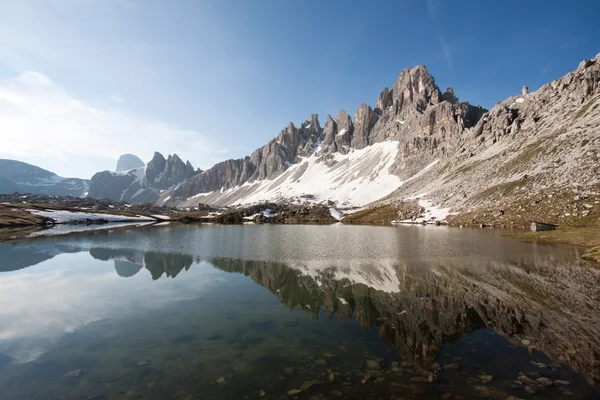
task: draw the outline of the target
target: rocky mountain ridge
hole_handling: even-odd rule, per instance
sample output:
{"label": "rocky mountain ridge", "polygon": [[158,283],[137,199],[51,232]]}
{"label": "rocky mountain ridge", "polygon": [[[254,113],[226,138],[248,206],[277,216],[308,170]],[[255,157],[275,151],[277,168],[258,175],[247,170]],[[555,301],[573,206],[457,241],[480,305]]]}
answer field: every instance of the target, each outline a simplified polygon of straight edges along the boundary
{"label": "rocky mountain ridge", "polygon": [[498,103],[489,111],[460,102],[451,88],[442,93],[425,67],[419,66],[403,71],[392,88],[381,92],[374,109],[365,104],[360,106],[353,119],[342,109],[334,119],[328,115],[322,129],[316,114],[296,128],[292,123],[274,139],[245,159],[226,161],[195,177],[170,194],[169,204],[190,207],[200,202],[217,205],[249,204],[264,200],[332,202],[338,207],[364,205],[377,200],[382,204],[416,198],[426,199],[431,208],[464,212],[483,208],[498,207],[507,199],[512,200],[549,188],[570,193],[590,194],[599,183],[600,140],[598,136],[600,117],[600,54],[593,59],[582,61],[575,70],[531,93],[527,90]]}
{"label": "rocky mountain ridge", "polygon": [[[475,126],[486,110],[460,102],[450,87],[443,94],[424,65],[403,70],[392,89],[385,88],[377,100],[375,110],[366,104],[360,105],[353,118],[343,110],[339,111],[335,119],[328,115],[322,128],[316,113],[298,127],[291,123],[275,138],[244,159],[228,160],[218,164],[190,180],[168,195],[172,204],[189,206],[199,201],[219,205],[245,204],[260,199],[275,200],[289,198],[291,193],[299,197],[304,195],[317,197],[323,201],[331,199],[311,193],[311,187],[301,190],[295,190],[292,183],[302,176],[315,187],[324,184],[324,176],[309,176],[304,172],[311,169],[307,162],[312,157],[315,164],[324,169],[323,174],[334,173],[333,182],[328,187],[332,193],[341,187],[335,184],[341,181],[349,186],[357,186],[363,181],[375,182],[390,173],[396,177],[391,185],[396,187],[441,157],[453,151],[464,131]],[[361,163],[353,163],[354,178],[349,180],[341,174],[349,165],[355,151],[364,151],[356,155]],[[350,204],[358,202],[350,196],[335,199],[341,204]],[[290,190],[277,192],[276,187],[288,179]],[[256,183],[266,183],[270,181],[279,182],[266,188]],[[290,179],[282,178],[285,172],[292,171]],[[375,150],[371,146],[386,143]],[[374,191],[382,196],[392,191],[383,192]],[[367,202],[378,198],[367,196]],[[223,196],[214,192],[228,192]],[[391,149],[387,154],[381,153],[386,149]],[[378,168],[386,164],[385,170]]]}

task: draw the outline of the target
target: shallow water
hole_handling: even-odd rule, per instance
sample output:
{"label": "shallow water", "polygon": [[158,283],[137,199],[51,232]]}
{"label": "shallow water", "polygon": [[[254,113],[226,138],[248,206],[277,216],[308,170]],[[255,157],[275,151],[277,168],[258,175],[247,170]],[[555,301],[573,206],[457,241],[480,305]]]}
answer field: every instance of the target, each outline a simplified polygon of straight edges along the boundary
{"label": "shallow water", "polygon": [[209,226],[169,226],[107,231],[0,244],[0,399],[273,399],[302,398],[388,399],[555,398],[600,398],[600,270],[580,260],[578,248],[524,243],[501,237],[501,231],[436,227],[286,226],[281,225]]}

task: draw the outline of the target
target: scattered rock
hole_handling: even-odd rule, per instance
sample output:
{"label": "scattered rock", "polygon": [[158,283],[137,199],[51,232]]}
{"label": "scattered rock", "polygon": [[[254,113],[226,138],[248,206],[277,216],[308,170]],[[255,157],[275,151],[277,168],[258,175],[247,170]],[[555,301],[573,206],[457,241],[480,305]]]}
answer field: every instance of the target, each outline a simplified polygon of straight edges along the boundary
{"label": "scattered rock", "polygon": [[570,382],[565,380],[557,380],[553,382],[556,385],[561,385],[565,386],[570,385]]}
{"label": "scattered rock", "polygon": [[410,379],[410,382],[415,383],[427,383],[428,381],[428,377],[419,376],[415,376]]}
{"label": "scattered rock", "polygon": [[458,370],[459,368],[460,367],[456,364],[447,364],[449,365],[444,365],[443,368],[445,370]]}
{"label": "scattered rock", "polygon": [[224,384],[226,381],[225,377],[220,377],[216,380],[217,384]]}
{"label": "scattered rock", "polygon": [[479,375],[478,378],[481,382],[486,383],[491,382],[493,380],[493,376],[491,375]]}
{"label": "scattered rock", "polygon": [[507,395],[506,394],[500,390],[491,386],[474,386],[474,389],[482,396],[486,398],[493,398],[495,399],[502,398]]}
{"label": "scattered rock", "polygon": [[411,384],[410,387],[413,393],[414,394],[419,395],[424,394],[426,393],[426,389],[424,385],[416,384]]}
{"label": "scattered rock", "polygon": [[491,215],[495,218],[497,218],[503,215],[504,215],[504,211],[502,210],[498,210],[496,211]]}
{"label": "scattered rock", "polygon": [[537,391],[538,386],[526,385],[525,388],[526,393],[535,394]]}
{"label": "scattered rock", "polygon": [[328,378],[329,382],[334,382],[335,380],[335,374],[331,371],[329,371]]}
{"label": "scattered rock", "polygon": [[84,400],[104,400],[105,398],[105,397],[104,393],[99,393],[95,394],[85,398]]}
{"label": "scattered rock", "polygon": [[139,367],[141,366],[145,366],[150,364],[150,362],[146,360],[141,360],[143,361],[140,361],[135,365]]}
{"label": "scattered rock", "polygon": [[261,390],[259,393],[259,398],[261,398],[265,396],[267,394],[263,391],[265,390]]}
{"label": "scattered rock", "polygon": [[552,381],[549,379],[545,377],[541,377],[536,379],[537,382],[545,386],[550,386],[552,385]]}
{"label": "scattered rock", "polygon": [[524,375],[518,375],[520,376],[516,379],[520,382],[526,384],[538,384],[534,380]]}
{"label": "scattered rock", "polygon": [[72,370],[64,374],[64,376],[69,377],[71,377],[76,378],[80,376],[82,372],[82,369],[74,369],[76,370]]}
{"label": "scattered rock", "polygon": [[381,369],[381,365],[380,365],[379,361],[371,359],[366,361],[366,368],[369,370],[377,370]]}
{"label": "scattered rock", "polygon": [[307,381],[302,384],[300,388],[301,391],[303,391],[307,390],[313,386],[317,385],[321,382],[314,380],[310,380],[312,381]]}
{"label": "scattered rock", "polygon": [[331,394],[332,395],[336,397],[343,397],[343,392],[339,391],[341,390],[335,389],[330,392]]}
{"label": "scattered rock", "polygon": [[370,374],[365,374],[362,379],[361,382],[363,385],[370,380],[371,376]]}
{"label": "scattered rock", "polygon": [[291,396],[291,395],[295,395],[300,393],[303,391],[299,389],[292,389],[288,391],[287,394]]}
{"label": "scattered rock", "polygon": [[523,345],[528,346],[532,343],[530,341],[526,339],[522,339],[521,342]]}
{"label": "scattered rock", "polygon": [[289,375],[293,375],[295,371],[295,368],[293,367],[289,367],[284,370],[285,374]]}
{"label": "scattered rock", "polygon": [[327,366],[328,364],[326,360],[324,359],[319,359],[315,361],[316,365],[323,366]]}

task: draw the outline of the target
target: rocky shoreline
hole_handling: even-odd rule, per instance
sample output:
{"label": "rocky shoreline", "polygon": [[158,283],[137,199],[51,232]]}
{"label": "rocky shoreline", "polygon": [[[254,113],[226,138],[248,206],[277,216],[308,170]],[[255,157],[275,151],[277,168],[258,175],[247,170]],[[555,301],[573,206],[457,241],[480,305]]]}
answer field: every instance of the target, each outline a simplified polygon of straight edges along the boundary
{"label": "rocky shoreline", "polygon": [[[59,224],[80,225],[104,225],[110,222],[129,223],[203,223],[226,224],[263,223],[278,224],[330,224],[339,223],[361,225],[389,225],[401,223],[445,225],[463,227],[528,229],[532,221],[543,221],[558,225],[559,230],[548,232],[518,232],[510,236],[521,240],[551,243],[564,243],[585,247],[591,250],[582,257],[595,262],[600,262],[600,188],[583,193],[573,190],[550,189],[527,195],[518,200],[506,201],[502,206],[471,209],[460,209],[441,218],[435,218],[436,205],[416,199],[400,201],[384,201],[359,209],[337,209],[334,204],[302,204],[267,202],[245,207],[232,207],[216,208],[202,204],[192,208],[183,209],[156,206],[148,203],[130,204],[103,199],[82,198],[36,195],[0,195],[0,240],[9,239],[52,227]],[[58,221],[53,215],[62,212],[72,213],[73,217]]]}

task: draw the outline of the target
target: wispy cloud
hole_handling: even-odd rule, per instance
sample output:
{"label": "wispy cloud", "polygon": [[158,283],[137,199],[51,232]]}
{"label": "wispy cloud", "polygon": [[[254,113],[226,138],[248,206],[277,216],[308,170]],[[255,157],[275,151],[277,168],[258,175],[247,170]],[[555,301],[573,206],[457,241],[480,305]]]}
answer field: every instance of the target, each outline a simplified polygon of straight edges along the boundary
{"label": "wispy cloud", "polygon": [[11,80],[0,83],[0,152],[0,157],[16,159],[42,166],[62,175],[89,177],[95,172],[112,167],[114,161],[123,153],[134,153],[146,160],[150,159],[154,151],[179,154],[182,159],[188,159],[195,165],[206,167],[220,161],[226,150],[206,136],[194,131],[183,129],[165,122],[137,116],[117,108],[121,106],[117,101],[114,109],[99,107],[71,95],[45,75],[34,71],[28,71]]}
{"label": "wispy cloud", "polygon": [[441,1],[437,0],[427,0],[426,4],[429,16],[433,26],[434,30],[438,32],[438,40],[441,47],[442,52],[446,60],[449,70],[452,71],[453,67],[453,62],[451,49],[450,47],[444,38],[440,25],[438,21],[438,15],[440,11],[441,5]]}
{"label": "wispy cloud", "polygon": [[440,43],[444,57],[445,57],[450,71],[453,69],[453,65],[452,54],[450,48],[444,39],[441,35],[438,35],[438,39]]}
{"label": "wispy cloud", "polygon": [[441,2],[437,0],[427,0],[427,6],[430,17],[433,22],[437,17],[438,12],[441,4]]}

